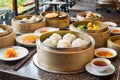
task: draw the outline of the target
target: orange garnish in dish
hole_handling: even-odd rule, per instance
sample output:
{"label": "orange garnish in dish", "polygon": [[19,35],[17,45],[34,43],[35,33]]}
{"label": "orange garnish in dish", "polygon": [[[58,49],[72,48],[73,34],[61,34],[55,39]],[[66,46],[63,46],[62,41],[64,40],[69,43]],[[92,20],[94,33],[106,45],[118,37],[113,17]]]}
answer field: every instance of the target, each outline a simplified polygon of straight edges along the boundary
{"label": "orange garnish in dish", "polygon": [[110,57],[114,55],[110,52],[108,51],[100,51],[96,53],[98,54],[97,55],[106,57]]}
{"label": "orange garnish in dish", "polygon": [[18,54],[15,50],[14,48],[7,48],[5,54],[4,53],[5,58],[17,57],[18,55]]}
{"label": "orange garnish in dish", "polygon": [[35,35],[26,35],[28,36],[24,36],[23,39],[23,43],[36,43],[36,41],[38,37]]}
{"label": "orange garnish in dish", "polygon": [[116,29],[113,29],[112,32],[120,32],[120,30]]}

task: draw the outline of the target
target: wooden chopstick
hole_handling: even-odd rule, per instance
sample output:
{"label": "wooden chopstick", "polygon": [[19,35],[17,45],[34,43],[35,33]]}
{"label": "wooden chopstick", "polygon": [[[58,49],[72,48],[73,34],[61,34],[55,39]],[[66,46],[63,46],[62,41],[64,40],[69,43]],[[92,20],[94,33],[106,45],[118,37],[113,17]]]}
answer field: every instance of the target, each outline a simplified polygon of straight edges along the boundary
{"label": "wooden chopstick", "polygon": [[32,50],[27,56],[27,57],[24,58],[24,59],[17,63],[13,69],[14,70],[16,71],[20,69],[32,56],[36,53],[37,49],[36,48]]}
{"label": "wooden chopstick", "polygon": [[120,76],[120,64],[119,64],[117,76],[117,79],[115,80],[120,80],[119,78]]}

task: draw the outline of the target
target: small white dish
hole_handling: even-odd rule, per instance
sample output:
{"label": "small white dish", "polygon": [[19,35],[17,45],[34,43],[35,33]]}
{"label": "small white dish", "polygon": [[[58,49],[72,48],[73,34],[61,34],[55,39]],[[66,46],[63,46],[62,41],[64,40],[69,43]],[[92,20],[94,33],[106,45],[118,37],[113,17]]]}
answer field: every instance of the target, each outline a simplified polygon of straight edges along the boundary
{"label": "small white dish", "polygon": [[[28,55],[28,51],[29,53],[28,49],[25,48],[20,46],[9,46],[11,47],[1,48],[0,51],[0,60],[7,61],[13,61],[21,59]],[[18,55],[17,57],[7,58],[6,59],[4,55],[7,48],[14,48]]]}
{"label": "small white dish", "polygon": [[107,2],[103,1],[99,1],[95,3],[102,4],[110,4],[112,3],[105,1]]}
{"label": "small white dish", "polygon": [[118,25],[114,22],[107,21],[103,23],[107,24],[109,29],[111,29],[117,26]]}
{"label": "small white dish", "polygon": [[93,60],[92,58],[91,65],[96,71],[104,71],[111,65],[111,61],[107,59],[103,58],[94,58]]}
{"label": "small white dish", "polygon": [[23,34],[21,35],[16,37],[16,42],[17,42],[27,47],[35,47],[36,45],[36,43],[24,43],[23,40],[24,37],[29,35],[33,35],[38,36],[36,34],[32,33],[25,33],[27,34]]}
{"label": "small white dish", "polygon": [[112,28],[110,32],[113,34],[120,34],[120,27],[114,27],[116,28]]}
{"label": "small white dish", "polygon": [[[95,49],[95,55],[96,57],[105,58],[113,58],[117,56],[117,52],[113,49],[109,48],[99,48]],[[102,52],[98,54],[98,52],[100,52],[101,51],[107,51],[103,53]],[[110,52],[110,53],[109,54],[109,52]],[[109,57],[109,55],[110,55],[110,56]]]}
{"label": "small white dish", "polygon": [[98,76],[105,76],[113,74],[115,72],[115,68],[112,64],[106,69],[108,70],[102,71],[96,71],[91,65],[91,63],[88,63],[85,68],[87,69],[85,70],[91,74]]}
{"label": "small white dish", "polygon": [[59,29],[60,28],[48,27],[44,27],[40,28],[34,31],[34,33],[38,35],[39,36],[43,33],[53,31],[58,31]]}

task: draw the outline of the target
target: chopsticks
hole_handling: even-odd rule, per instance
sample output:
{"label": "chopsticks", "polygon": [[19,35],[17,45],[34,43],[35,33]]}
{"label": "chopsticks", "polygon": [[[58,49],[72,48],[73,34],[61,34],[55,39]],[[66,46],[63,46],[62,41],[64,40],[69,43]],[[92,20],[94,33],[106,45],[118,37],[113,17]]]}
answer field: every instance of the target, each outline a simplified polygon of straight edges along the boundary
{"label": "chopsticks", "polygon": [[117,79],[115,80],[119,80],[120,76],[120,64],[119,64],[117,76]]}
{"label": "chopsticks", "polygon": [[32,50],[27,56],[27,57],[24,58],[24,59],[17,63],[13,69],[14,70],[16,71],[20,69],[32,56],[36,53],[37,49],[36,48]]}

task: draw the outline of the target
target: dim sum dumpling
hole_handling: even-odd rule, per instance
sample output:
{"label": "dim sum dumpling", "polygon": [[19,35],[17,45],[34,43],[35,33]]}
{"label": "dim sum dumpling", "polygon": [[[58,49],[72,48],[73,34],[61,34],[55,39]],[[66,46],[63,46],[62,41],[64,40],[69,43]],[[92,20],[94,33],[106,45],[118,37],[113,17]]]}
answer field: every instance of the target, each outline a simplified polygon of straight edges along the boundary
{"label": "dim sum dumpling", "polygon": [[57,47],[62,48],[71,48],[71,43],[69,41],[65,40],[59,40],[57,46]]}
{"label": "dim sum dumpling", "polygon": [[35,17],[37,16],[33,16],[28,20],[32,23],[39,21],[39,18]]}
{"label": "dim sum dumpling", "polygon": [[62,36],[56,33],[54,33],[54,35],[53,33],[51,37],[50,35],[50,39],[54,41],[58,41],[57,42],[62,39]]}
{"label": "dim sum dumpling", "polygon": [[48,46],[52,47],[56,47],[57,46],[57,42],[49,38],[48,38],[44,40],[43,43]]}
{"label": "dim sum dumpling", "polygon": [[63,40],[69,40],[67,41],[71,42],[76,39],[76,36],[74,34],[68,33],[63,36]]}
{"label": "dim sum dumpling", "polygon": [[79,38],[75,39],[72,43],[72,47],[81,47],[88,44],[89,42],[85,40],[80,39],[82,38]]}

